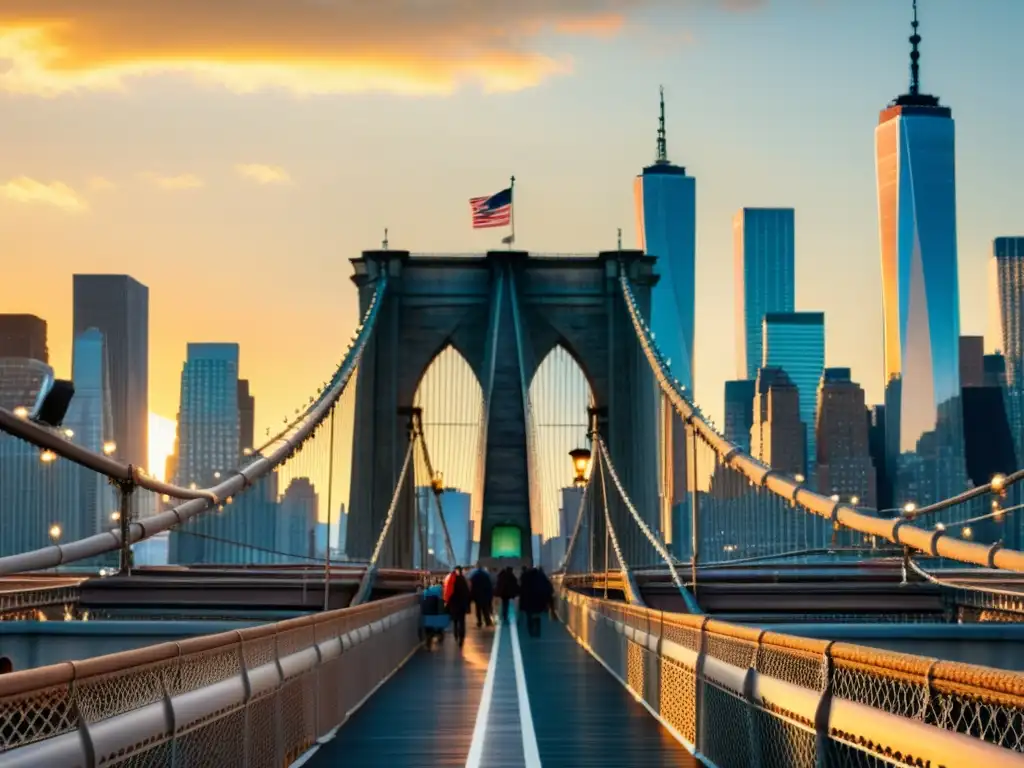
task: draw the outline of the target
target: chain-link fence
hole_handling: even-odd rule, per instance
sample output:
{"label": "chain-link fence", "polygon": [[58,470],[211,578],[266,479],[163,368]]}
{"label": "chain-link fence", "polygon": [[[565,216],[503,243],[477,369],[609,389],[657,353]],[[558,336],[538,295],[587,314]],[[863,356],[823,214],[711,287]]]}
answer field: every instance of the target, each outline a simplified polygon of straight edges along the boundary
{"label": "chain-link fence", "polygon": [[693,616],[667,613],[586,596],[562,589],[558,609],[570,632],[638,697],[689,748],[721,768],[816,766],[820,765],[983,766],[1024,765],[1024,675],[849,645],[784,635]]}
{"label": "chain-link fence", "polygon": [[419,610],[416,596],[409,595],[349,608],[226,633],[166,643],[116,654],[0,676],[0,766],[102,765],[221,766],[283,766],[293,761],[318,739],[339,725],[418,647]]}

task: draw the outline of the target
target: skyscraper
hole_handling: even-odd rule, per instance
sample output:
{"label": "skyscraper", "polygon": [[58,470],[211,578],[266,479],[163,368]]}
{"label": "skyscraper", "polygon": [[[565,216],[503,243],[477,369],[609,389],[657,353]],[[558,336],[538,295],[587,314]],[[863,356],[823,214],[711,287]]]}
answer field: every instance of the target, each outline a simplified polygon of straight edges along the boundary
{"label": "skyscraper", "polygon": [[724,404],[725,413],[724,426],[724,437],[748,453],[750,449],[751,430],[754,417],[753,403],[755,394],[755,380],[726,381]]}
{"label": "skyscraper", "polygon": [[1020,389],[1024,383],[1024,237],[999,237],[994,240],[993,253],[996,271],[996,286],[1001,335],[1002,351],[1006,359],[1007,384]]}
{"label": "skyscraper", "polygon": [[[66,413],[65,426],[73,431],[73,441],[94,452],[101,453],[105,443],[114,439],[107,359],[103,334],[94,327],[76,335],[73,344],[72,375],[75,385],[75,394]],[[78,506],[87,521],[82,525],[91,534],[117,525],[111,514],[119,506],[114,489],[101,474],[90,473],[82,477],[81,488],[82,498]]]}
{"label": "skyscraper", "polygon": [[114,436],[119,460],[146,468],[148,461],[148,288],[128,275],[73,275],[74,306],[73,331],[74,337],[93,327],[101,332],[105,341],[109,378]]}
{"label": "skyscraper", "polygon": [[237,387],[238,393],[240,448],[240,455],[247,449],[254,449],[254,430],[255,402],[254,398],[250,393],[250,385],[248,380],[239,378]]}
{"label": "skyscraper", "polygon": [[[927,503],[940,484],[963,480],[963,447],[959,399],[959,305],[957,249],[954,124],[950,108],[940,105],[938,97],[921,93],[918,45],[920,41],[915,1],[911,38],[910,88],[881,111],[875,135],[882,276],[887,432],[887,443],[904,458],[889,455],[890,465],[906,465],[918,477],[903,477],[898,466],[895,491],[899,498],[910,484],[927,496],[913,499],[919,504]],[[936,462],[920,463],[919,442],[929,434],[927,452]]]}
{"label": "skyscraper", "polygon": [[959,336],[959,374],[961,387],[980,387],[984,385],[984,336]]}
{"label": "skyscraper", "polygon": [[661,351],[670,359],[673,373],[685,387],[692,389],[694,384],[696,198],[694,177],[687,175],[685,168],[670,163],[667,153],[664,92],[662,88],[656,159],[653,165],[645,167],[634,183],[634,192],[639,248],[658,258],[659,282],[652,290],[651,329],[655,332]]}
{"label": "skyscraper", "polygon": [[21,314],[0,314],[0,358],[21,358],[34,359],[48,364],[47,331],[46,321],[33,315]]}
{"label": "skyscraper", "polygon": [[734,260],[737,320],[736,324],[738,379],[754,380],[763,362],[762,351],[762,321],[767,312],[793,312],[795,299],[795,211],[791,208],[744,208],[736,214],[733,221],[734,243]]}
{"label": "skyscraper", "polygon": [[307,477],[298,477],[291,481],[281,499],[277,519],[278,524],[275,549],[292,557],[285,560],[298,563],[306,562],[303,557],[315,556],[315,530],[317,525],[318,505],[318,495],[312,482]]}
{"label": "skyscraper", "polygon": [[877,479],[871,456],[869,430],[864,392],[860,385],[852,381],[849,368],[828,368],[823,372],[817,392],[816,453],[811,460],[817,464],[816,476],[820,493],[839,494],[842,500],[872,508],[876,505]]}
{"label": "skyscraper", "polygon": [[763,366],[782,368],[797,388],[800,402],[800,418],[806,429],[805,443],[806,449],[805,464],[802,473],[812,475],[816,455],[815,432],[818,387],[825,364],[825,343],[824,312],[769,312],[764,315],[763,326]]}
{"label": "skyscraper", "polygon": [[[45,546],[53,542],[74,540],[95,533],[80,510],[80,480],[93,473],[67,460],[55,459],[52,453],[42,453],[35,446],[5,433],[0,433],[0,556],[10,555]],[[25,358],[0,358],[0,406],[10,411],[20,406],[31,408],[36,401],[42,383],[53,376],[52,368],[42,361]]]}
{"label": "skyscraper", "polygon": [[[472,534],[472,527],[470,519],[471,495],[454,488],[446,488],[442,496],[442,502],[445,519],[457,563],[465,566],[470,563]],[[444,552],[443,533],[439,525],[435,529],[436,537],[433,545],[436,552]]]}
{"label": "skyscraper", "polygon": [[230,470],[238,467],[239,434],[238,379],[239,357],[239,345],[232,343],[188,343],[187,357],[181,376],[181,394],[178,418],[177,485],[195,484],[199,487],[209,487],[215,479],[212,473]]}
{"label": "skyscraper", "polygon": [[758,370],[754,408],[754,423],[751,433],[751,455],[776,470],[796,475],[804,471],[806,429],[800,417],[800,407],[798,391],[784,370],[776,367],[765,367]]}

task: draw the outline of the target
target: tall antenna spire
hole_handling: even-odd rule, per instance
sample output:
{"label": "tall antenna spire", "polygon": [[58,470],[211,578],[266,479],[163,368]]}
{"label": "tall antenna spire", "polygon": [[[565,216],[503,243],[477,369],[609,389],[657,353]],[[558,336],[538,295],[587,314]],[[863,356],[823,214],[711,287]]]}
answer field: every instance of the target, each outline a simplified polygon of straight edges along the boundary
{"label": "tall antenna spire", "polygon": [[908,40],[912,45],[910,56],[910,74],[911,72],[909,94],[915,96],[920,93],[920,69],[919,64],[920,54],[918,48],[922,38],[918,32],[919,22],[917,16],[917,0],[913,0],[913,9],[912,34]]}
{"label": "tall antenna spire", "polygon": [[665,121],[665,110],[664,87],[660,85],[660,111],[657,144],[657,156],[656,161],[659,165],[668,163]]}

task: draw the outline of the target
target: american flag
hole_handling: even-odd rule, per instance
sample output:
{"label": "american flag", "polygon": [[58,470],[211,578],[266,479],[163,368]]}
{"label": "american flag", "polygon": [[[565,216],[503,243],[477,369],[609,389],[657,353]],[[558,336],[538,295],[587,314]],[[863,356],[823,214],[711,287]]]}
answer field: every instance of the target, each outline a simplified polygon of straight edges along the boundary
{"label": "american flag", "polygon": [[489,196],[471,198],[470,203],[472,214],[473,228],[492,228],[510,225],[512,212],[512,188],[510,187],[496,194]]}

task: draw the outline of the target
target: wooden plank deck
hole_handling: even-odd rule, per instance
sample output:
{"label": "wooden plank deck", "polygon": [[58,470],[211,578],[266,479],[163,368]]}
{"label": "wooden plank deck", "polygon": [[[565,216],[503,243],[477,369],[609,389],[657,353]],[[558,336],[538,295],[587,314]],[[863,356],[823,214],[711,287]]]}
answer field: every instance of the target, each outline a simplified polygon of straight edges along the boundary
{"label": "wooden plank deck", "polygon": [[[310,768],[334,766],[387,766],[391,768],[466,766],[496,630],[501,632],[480,764],[481,768],[512,768],[526,765],[511,628],[479,630],[470,625],[464,649],[459,650],[450,633],[441,647],[419,652],[340,729],[333,740],[321,746],[304,764]],[[699,764],[560,624],[544,618],[541,638],[529,637],[523,619],[517,625],[525,686],[541,764],[553,768],[607,768],[681,766],[696,768]]]}
{"label": "wooden plank deck", "polygon": [[321,746],[305,765],[309,768],[325,768],[337,766],[386,766],[390,768],[462,767],[466,764],[493,639],[493,630],[479,630],[469,627],[464,647],[460,651],[450,632],[441,645],[417,653],[344,724],[333,740]]}
{"label": "wooden plank deck", "polygon": [[662,766],[700,766],[699,762],[610,674],[585,649],[580,646],[562,625],[545,617],[540,638],[529,637],[523,620],[519,631],[526,679],[542,765],[551,767],[568,766],[575,768],[623,768],[628,765],[655,768]]}

